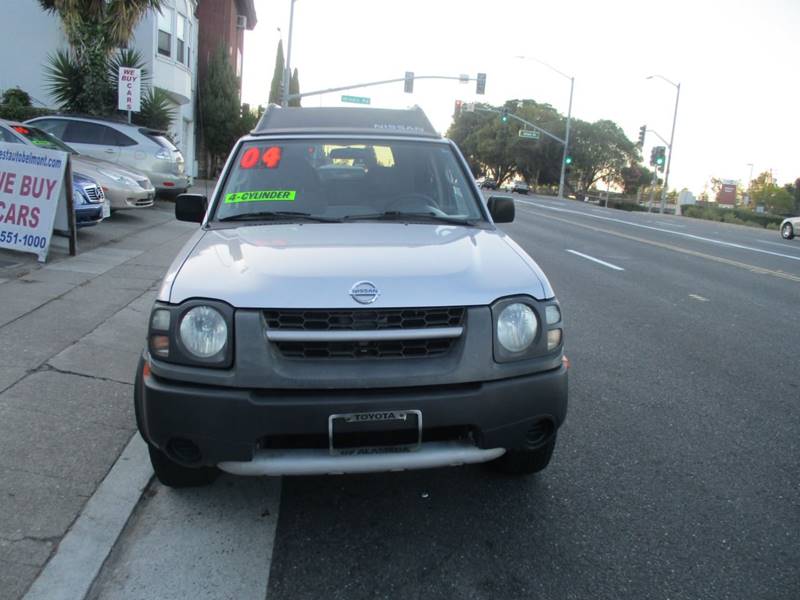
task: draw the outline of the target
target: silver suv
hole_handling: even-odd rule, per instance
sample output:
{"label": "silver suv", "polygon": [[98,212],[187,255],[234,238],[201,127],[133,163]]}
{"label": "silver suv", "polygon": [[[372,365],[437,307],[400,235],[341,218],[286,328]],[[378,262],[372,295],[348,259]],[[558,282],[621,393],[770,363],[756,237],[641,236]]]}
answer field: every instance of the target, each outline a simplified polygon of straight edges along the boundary
{"label": "silver suv", "polygon": [[35,125],[62,140],[82,154],[135,169],[145,174],[159,192],[185,192],[190,184],[189,179],[185,172],[185,164],[183,155],[162,132],[121,122],[90,117],[62,116],[36,117],[26,122]]}
{"label": "silver suv", "polygon": [[520,474],[538,472],[549,463],[567,407],[567,375],[561,310],[546,276],[529,256],[494,224],[514,220],[513,198],[493,195],[486,203],[456,145],[438,136],[421,110],[269,108],[254,132],[236,144],[210,201],[200,195],[180,195],[176,202],[176,218],[201,224],[170,266],[150,317],[146,344],[136,375],[134,396],[138,427],[149,446],[154,472],[164,484],[177,487],[209,483],[220,470],[242,475],[302,475],[404,470],[489,462],[505,472]]}

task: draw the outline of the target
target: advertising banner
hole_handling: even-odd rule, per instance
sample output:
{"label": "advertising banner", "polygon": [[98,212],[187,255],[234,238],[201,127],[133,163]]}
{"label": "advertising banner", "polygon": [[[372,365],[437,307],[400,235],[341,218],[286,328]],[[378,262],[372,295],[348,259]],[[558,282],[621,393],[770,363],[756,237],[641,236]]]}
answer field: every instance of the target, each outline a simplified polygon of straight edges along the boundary
{"label": "advertising banner", "polygon": [[118,109],[126,111],[137,112],[141,110],[141,69],[125,67],[119,67],[118,76]]}
{"label": "advertising banner", "polygon": [[66,205],[69,194],[65,193],[64,182],[68,159],[68,153],[19,144],[0,142],[0,248],[35,253],[41,262],[46,258],[50,244],[56,214],[60,204]]}

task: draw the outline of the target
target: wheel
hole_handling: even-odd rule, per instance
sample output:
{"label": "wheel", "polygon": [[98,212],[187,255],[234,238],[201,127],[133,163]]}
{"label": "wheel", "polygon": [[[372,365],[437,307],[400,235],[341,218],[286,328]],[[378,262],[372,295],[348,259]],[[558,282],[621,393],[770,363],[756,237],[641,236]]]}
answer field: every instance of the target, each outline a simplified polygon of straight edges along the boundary
{"label": "wheel", "polygon": [[214,467],[203,467],[193,468],[185,467],[171,460],[161,451],[153,446],[149,446],[150,459],[157,478],[163,485],[174,488],[198,487],[211,484],[219,474],[219,470]]}
{"label": "wheel", "polygon": [[791,223],[785,223],[781,230],[781,235],[783,239],[791,240],[794,236],[793,228]]}
{"label": "wheel", "polygon": [[554,434],[548,443],[538,448],[534,449],[510,449],[501,457],[489,463],[492,468],[503,473],[513,475],[526,475],[538,472],[546,468],[551,460],[556,441],[556,437]]}

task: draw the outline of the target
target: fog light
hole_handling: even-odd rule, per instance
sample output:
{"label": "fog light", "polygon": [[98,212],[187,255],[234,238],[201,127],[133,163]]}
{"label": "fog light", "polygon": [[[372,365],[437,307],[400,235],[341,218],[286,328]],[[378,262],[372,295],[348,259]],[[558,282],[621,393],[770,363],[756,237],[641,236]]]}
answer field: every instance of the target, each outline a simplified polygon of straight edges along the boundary
{"label": "fog light", "polygon": [[165,335],[153,335],[151,338],[151,349],[153,353],[161,357],[165,357],[169,356],[169,337]]}
{"label": "fog light", "polygon": [[548,350],[552,350],[560,345],[562,338],[562,329],[552,329],[547,332],[547,346]]}
{"label": "fog light", "polygon": [[558,323],[561,319],[561,315],[559,307],[556,305],[548,305],[545,310],[546,317],[546,321],[548,325],[552,325]]}

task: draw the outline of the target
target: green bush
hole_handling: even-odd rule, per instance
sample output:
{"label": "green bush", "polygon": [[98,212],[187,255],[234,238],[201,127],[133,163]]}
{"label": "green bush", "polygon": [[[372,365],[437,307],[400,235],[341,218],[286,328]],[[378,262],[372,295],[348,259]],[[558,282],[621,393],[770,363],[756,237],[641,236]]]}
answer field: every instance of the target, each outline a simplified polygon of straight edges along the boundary
{"label": "green bush", "polygon": [[645,206],[641,206],[636,202],[612,199],[609,199],[607,205],[608,208],[630,211],[635,212],[645,212],[648,208]]}
{"label": "green bush", "polygon": [[0,104],[0,118],[1,118],[13,121],[24,121],[36,117],[51,114],[55,111],[44,108],[40,108],[29,106],[25,106],[17,104]]}
{"label": "green bush", "polygon": [[716,206],[687,205],[682,207],[682,214],[687,217],[756,227],[771,228],[777,228],[782,220],[782,217],[770,214],[756,213],[743,208],[723,208]]}

